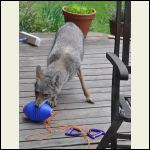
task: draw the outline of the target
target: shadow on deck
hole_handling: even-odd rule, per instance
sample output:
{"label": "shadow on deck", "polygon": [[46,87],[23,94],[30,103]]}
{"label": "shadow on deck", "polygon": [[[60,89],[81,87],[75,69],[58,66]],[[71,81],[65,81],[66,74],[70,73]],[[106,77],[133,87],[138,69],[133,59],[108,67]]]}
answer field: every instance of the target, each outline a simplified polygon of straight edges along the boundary
{"label": "shadow on deck", "polygon": [[[84,60],[82,64],[83,71],[86,82],[92,97],[96,104],[89,104],[85,102],[85,98],[83,94],[79,80],[76,76],[69,82],[64,86],[58,98],[58,104],[55,109],[59,114],[54,118],[63,124],[70,124],[82,126],[89,128],[98,128],[106,131],[110,125],[110,110],[111,100],[110,102],[111,93],[112,66],[106,58],[106,52],[113,52],[114,44],[114,39],[108,39],[107,35],[98,33],[89,33],[89,34],[85,42],[85,51]],[[28,103],[30,101],[34,100],[34,93],[35,71],[36,66],[41,65],[44,69],[46,66],[46,59],[53,41],[55,33],[35,33],[34,35],[39,36],[43,41],[40,47],[35,47],[25,44],[20,44],[19,70],[20,100],[20,105]],[[20,107],[20,149],[30,149],[34,148],[43,149],[57,149],[55,148],[64,149],[87,149],[87,142],[81,137],[71,138],[73,137],[68,137],[63,133],[57,133],[49,137],[48,139],[39,141],[26,140],[25,138],[28,134],[42,132],[46,131],[44,125],[41,123],[32,123],[29,121],[24,119],[24,115],[22,111],[22,107]],[[123,81],[121,83],[121,93],[126,94],[130,94],[131,90],[130,83],[131,79],[129,82]],[[119,132],[128,133],[131,131],[130,124],[124,123],[119,130]],[[131,145],[129,140],[119,140],[117,145]],[[97,144],[101,139],[101,137],[90,141],[92,141],[92,148],[96,148]]]}

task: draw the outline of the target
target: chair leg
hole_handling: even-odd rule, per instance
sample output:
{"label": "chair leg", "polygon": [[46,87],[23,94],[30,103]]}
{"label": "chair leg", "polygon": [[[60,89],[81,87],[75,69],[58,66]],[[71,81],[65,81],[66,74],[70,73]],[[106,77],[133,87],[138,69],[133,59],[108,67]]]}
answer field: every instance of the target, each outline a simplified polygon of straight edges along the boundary
{"label": "chair leg", "polygon": [[116,135],[114,135],[111,140],[111,149],[117,149],[117,139]]}
{"label": "chair leg", "polygon": [[108,145],[111,141],[112,143],[111,149],[113,147],[117,148],[115,147],[117,147],[117,136],[116,135],[117,131],[121,125],[123,121],[124,120],[115,120],[117,121],[113,121],[110,127],[107,131],[106,133],[98,145],[96,149],[103,149],[107,148]]}

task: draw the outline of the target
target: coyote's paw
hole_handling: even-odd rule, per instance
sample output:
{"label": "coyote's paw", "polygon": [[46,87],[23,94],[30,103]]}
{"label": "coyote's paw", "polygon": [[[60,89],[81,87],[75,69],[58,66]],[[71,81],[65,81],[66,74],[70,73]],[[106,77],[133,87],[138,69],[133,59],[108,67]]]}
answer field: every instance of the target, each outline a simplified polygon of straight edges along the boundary
{"label": "coyote's paw", "polygon": [[57,100],[48,100],[47,103],[49,105],[53,108],[56,107],[57,103]]}
{"label": "coyote's paw", "polygon": [[91,97],[87,97],[86,100],[88,103],[95,104],[95,103]]}

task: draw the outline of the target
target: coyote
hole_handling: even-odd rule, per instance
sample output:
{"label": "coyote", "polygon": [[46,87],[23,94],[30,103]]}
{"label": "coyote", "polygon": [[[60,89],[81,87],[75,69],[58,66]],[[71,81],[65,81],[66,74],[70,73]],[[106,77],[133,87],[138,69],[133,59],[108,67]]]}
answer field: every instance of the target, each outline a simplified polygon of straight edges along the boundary
{"label": "coyote", "polygon": [[46,99],[48,101],[47,102],[51,107],[55,107],[57,103],[57,96],[60,92],[64,84],[68,81],[77,73],[78,76],[80,80],[84,95],[85,95],[86,99],[86,101],[90,103],[94,103],[87,89],[83,76],[81,67],[81,63],[83,59],[84,53],[84,38],[83,34],[79,28],[73,23],[72,22],[68,22],[63,26],[59,29],[55,36],[55,38],[50,52],[47,59],[47,67],[44,73],[40,66],[36,66],[36,73],[35,94],[36,97],[35,106],[39,107]]}

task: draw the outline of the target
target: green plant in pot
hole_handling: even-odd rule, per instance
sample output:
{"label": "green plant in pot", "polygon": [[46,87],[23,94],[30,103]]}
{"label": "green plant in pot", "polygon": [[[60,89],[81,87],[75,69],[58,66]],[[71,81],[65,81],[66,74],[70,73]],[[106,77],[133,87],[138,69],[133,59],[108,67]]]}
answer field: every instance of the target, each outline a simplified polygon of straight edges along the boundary
{"label": "green plant in pot", "polygon": [[65,21],[66,22],[73,22],[80,28],[83,33],[85,38],[86,38],[87,34],[89,30],[90,24],[91,26],[92,21],[96,14],[96,10],[92,8],[84,7],[83,8],[82,2],[81,6],[75,5],[63,6],[62,9]]}

